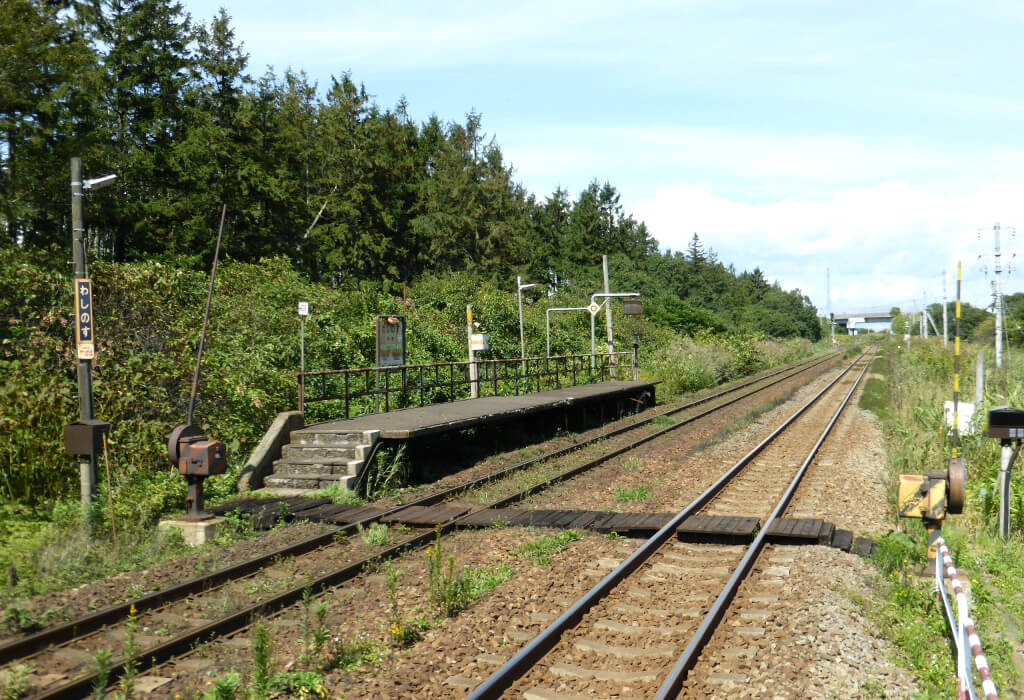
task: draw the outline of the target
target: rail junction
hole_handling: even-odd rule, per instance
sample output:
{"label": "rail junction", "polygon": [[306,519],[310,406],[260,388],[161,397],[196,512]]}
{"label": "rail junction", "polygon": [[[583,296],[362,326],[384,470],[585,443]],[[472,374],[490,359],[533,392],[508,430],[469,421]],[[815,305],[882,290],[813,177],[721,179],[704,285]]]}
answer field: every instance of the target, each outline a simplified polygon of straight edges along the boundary
{"label": "rail junction", "polygon": [[[638,697],[675,697],[685,686],[689,672],[699,664],[715,663],[719,677],[738,680],[758,651],[730,646],[726,660],[713,661],[700,655],[724,620],[738,616],[753,637],[757,617],[767,615],[784,584],[787,554],[777,545],[810,543],[869,553],[872,543],[819,518],[793,517],[801,480],[865,373],[871,358],[866,353],[838,371],[814,397],[680,511],[656,513],[518,507],[527,499],[603,466],[646,445],[697,430],[703,421],[804,383],[840,362],[835,353],[755,377],[682,404],[651,412],[639,420],[447,488],[433,490],[407,504],[348,506],[307,498],[249,499],[222,506],[248,512],[255,523],[268,526],[278,519],[309,520],[331,526],[323,534],[32,634],[0,642],[0,664],[26,663],[47,673],[37,677],[36,697],[86,697],[98,679],[89,667],[97,649],[116,646],[130,620],[144,629],[170,630],[161,638],[144,635],[136,659],[114,658],[108,675],[112,683],[132,663],[157,696],[175,687],[175,678],[186,677],[196,645],[223,638],[244,640],[247,626],[268,615],[287,615],[308,593],[322,594],[356,579],[383,561],[431,544],[438,534],[502,523],[561,529],[580,529],[644,539],[642,544],[619,561],[603,559],[594,563],[592,574],[600,579],[585,595],[550,617],[548,626],[518,633],[524,644],[497,669],[477,664],[461,670],[446,685],[453,694],[477,697],[521,696],[537,698],[602,697],[627,683]],[[219,599],[231,588],[258,589],[261,577],[277,577],[290,560],[299,572],[294,585],[272,595],[258,596],[213,620],[203,599]],[[391,547],[354,560],[338,543],[344,538],[377,522],[401,525],[407,534]],[[466,495],[587,449],[586,457],[485,504],[471,502]],[[302,562],[309,555],[319,555],[313,571],[302,571]],[[324,561],[345,562],[329,571],[322,570]],[[739,593],[752,585],[760,588],[753,594]]]}

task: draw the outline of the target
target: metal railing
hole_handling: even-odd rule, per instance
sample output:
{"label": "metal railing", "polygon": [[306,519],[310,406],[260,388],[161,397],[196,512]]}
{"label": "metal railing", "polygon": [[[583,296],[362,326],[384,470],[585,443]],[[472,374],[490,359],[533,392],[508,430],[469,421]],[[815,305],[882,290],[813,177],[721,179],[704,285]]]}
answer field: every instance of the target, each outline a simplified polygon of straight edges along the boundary
{"label": "metal railing", "polygon": [[[333,401],[341,403],[343,417],[390,411],[394,409],[448,402],[469,398],[474,393],[480,396],[516,395],[619,378],[636,379],[636,350],[629,352],[603,353],[508,359],[483,360],[426,364],[298,372],[298,411],[305,412],[306,403]],[[476,365],[478,378],[471,378],[470,364]]]}

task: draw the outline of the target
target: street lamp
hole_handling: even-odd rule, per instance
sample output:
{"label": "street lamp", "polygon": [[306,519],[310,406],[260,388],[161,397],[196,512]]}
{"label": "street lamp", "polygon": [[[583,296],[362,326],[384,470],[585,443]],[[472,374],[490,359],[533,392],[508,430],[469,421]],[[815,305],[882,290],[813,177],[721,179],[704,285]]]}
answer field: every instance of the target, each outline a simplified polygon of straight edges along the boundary
{"label": "street lamp", "polygon": [[[630,292],[626,293],[595,293],[591,295],[591,303],[589,308],[592,315],[591,334],[591,354],[595,355],[596,351],[595,342],[595,337],[594,318],[600,309],[612,298],[630,298],[641,297],[640,293]],[[608,343],[609,354],[613,352],[611,326],[609,322]],[[600,304],[596,303],[599,297],[605,300]]]}
{"label": "street lamp", "polygon": [[533,283],[523,284],[521,276],[517,276],[517,291],[519,319],[521,346],[521,359],[525,360],[525,341],[523,315],[522,304],[522,291],[537,286]]}

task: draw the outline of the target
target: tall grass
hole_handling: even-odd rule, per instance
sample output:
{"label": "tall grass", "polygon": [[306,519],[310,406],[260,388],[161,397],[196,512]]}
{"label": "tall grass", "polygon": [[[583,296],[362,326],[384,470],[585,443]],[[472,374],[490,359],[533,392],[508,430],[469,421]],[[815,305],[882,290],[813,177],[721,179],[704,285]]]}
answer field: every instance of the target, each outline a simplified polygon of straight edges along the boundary
{"label": "tall grass", "polygon": [[810,357],[817,347],[805,339],[777,340],[759,336],[721,335],[699,335],[694,338],[678,338],[656,350],[650,361],[652,372],[664,383],[659,388],[665,395],[670,396],[702,390],[764,370]]}

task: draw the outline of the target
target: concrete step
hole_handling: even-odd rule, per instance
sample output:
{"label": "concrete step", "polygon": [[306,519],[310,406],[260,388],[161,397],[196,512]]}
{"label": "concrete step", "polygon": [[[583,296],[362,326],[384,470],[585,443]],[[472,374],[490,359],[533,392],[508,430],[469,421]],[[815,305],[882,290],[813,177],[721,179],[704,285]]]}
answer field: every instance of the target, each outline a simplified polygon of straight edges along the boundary
{"label": "concrete step", "polygon": [[326,446],[296,445],[289,444],[282,446],[282,459],[295,463],[308,463],[325,462],[332,463],[347,462],[357,458],[360,445],[336,446],[324,447]]}
{"label": "concrete step", "polygon": [[338,476],[350,476],[356,473],[359,462],[353,461],[342,463],[296,463],[285,460],[278,460],[273,463],[273,474],[280,476],[309,474],[321,477]]}
{"label": "concrete step", "polygon": [[293,431],[290,436],[290,444],[298,446],[344,447],[354,447],[369,441],[364,439],[363,432],[317,432],[314,428],[298,431]]}
{"label": "concrete step", "polygon": [[272,489],[284,488],[291,489],[305,489],[313,491],[326,488],[336,483],[345,488],[352,488],[357,478],[356,476],[311,474],[298,474],[280,475],[276,473],[265,478],[265,485]]}

